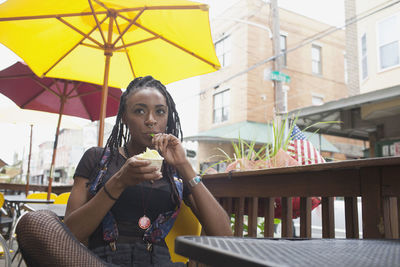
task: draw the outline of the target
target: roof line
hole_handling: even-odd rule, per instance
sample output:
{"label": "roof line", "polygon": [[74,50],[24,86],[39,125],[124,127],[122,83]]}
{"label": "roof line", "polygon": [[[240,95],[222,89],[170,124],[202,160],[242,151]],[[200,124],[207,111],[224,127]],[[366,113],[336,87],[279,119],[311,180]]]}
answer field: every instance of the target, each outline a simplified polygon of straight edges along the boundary
{"label": "roof line", "polygon": [[386,100],[395,97],[400,97],[400,84],[395,86],[390,87],[383,89],[381,89],[366,93],[357,95],[342,99],[331,101],[319,106],[314,106],[303,108],[301,108],[288,112],[289,115],[298,115],[298,117],[302,117],[318,113],[324,112],[346,108],[347,109],[358,107],[364,104],[371,102],[378,102]]}

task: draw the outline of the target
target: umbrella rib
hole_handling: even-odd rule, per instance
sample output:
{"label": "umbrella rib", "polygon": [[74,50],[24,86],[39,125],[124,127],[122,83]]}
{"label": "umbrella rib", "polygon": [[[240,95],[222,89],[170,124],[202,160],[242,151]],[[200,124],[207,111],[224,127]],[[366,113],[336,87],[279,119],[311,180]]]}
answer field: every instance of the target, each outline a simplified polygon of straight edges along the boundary
{"label": "umbrella rib", "polygon": [[0,80],[11,79],[29,78],[31,78],[35,76],[34,74],[19,74],[21,75],[16,75],[4,76],[0,76]]}
{"label": "umbrella rib", "polygon": [[103,3],[97,0],[92,0],[95,2],[99,5],[103,7],[103,8],[107,10],[108,13],[110,11],[108,7]]}
{"label": "umbrella rib", "polygon": [[[193,9],[194,10],[199,9],[204,11],[208,11],[209,9],[208,5],[204,4],[200,4],[198,5],[194,5],[182,6],[178,5],[174,6],[146,6],[146,10],[189,10]],[[133,11],[140,10],[144,7],[137,7],[133,8],[126,8],[116,9],[115,11],[119,13],[120,12],[128,12]]]}
{"label": "umbrella rib", "polygon": [[[58,94],[48,86],[47,86],[40,81],[36,79],[36,76],[31,79],[35,82],[44,89],[44,90],[49,92],[53,94],[59,98],[61,98],[61,95]],[[54,79],[53,81],[50,85],[51,87],[54,83]],[[41,91],[38,95],[34,96],[36,97],[44,91]]]}
{"label": "umbrella rib", "polygon": [[102,50],[104,50],[104,47],[100,47],[93,45],[85,43],[81,43],[82,46],[86,46],[92,48]]}
{"label": "umbrella rib", "polygon": [[[93,86],[96,88],[97,88],[97,89],[87,92],[78,94],[68,97],[70,99],[74,98],[79,97],[90,95],[96,93],[101,92],[102,89],[96,85],[97,86]],[[117,101],[121,100],[117,97],[113,95],[108,94],[110,95],[107,96]],[[80,84],[82,84],[81,82]]]}
{"label": "umbrella rib", "polygon": [[[28,104],[44,92],[47,91],[54,94],[55,95],[59,98],[61,98],[61,96],[57,94],[57,93],[52,90],[47,86],[42,83],[38,80],[37,81],[36,76],[35,76],[31,78],[33,79],[32,80],[37,83],[37,84],[43,88],[43,90],[42,90],[33,96],[21,105],[21,108],[26,108],[24,107]],[[52,85],[51,83],[50,87]]]}
{"label": "umbrella rib", "polygon": [[[46,74],[50,71],[62,60],[70,53],[80,44],[82,44],[83,40],[87,39],[84,37],[75,45],[68,51],[62,56],[48,69],[44,72],[44,75],[48,75]],[[94,32],[97,27],[94,27],[88,34],[89,35]],[[102,23],[108,18],[106,17],[100,22]]]}
{"label": "umbrella rib", "polygon": [[135,25],[144,30],[148,32],[173,46],[193,56],[210,65],[216,69],[217,71],[220,67],[202,57],[191,51],[175,43],[170,40],[151,30],[139,24],[135,23],[134,23]]}
{"label": "umbrella rib", "polygon": [[33,96],[21,105],[21,108],[25,108],[26,104],[27,105],[37,97],[42,94],[45,90],[44,89],[42,90]]}
{"label": "umbrella rib", "polygon": [[93,38],[81,31],[77,28],[63,19],[59,17],[57,19],[72,29],[80,34],[84,37],[90,40],[95,43],[100,47],[102,47],[102,44]]}
{"label": "umbrella rib", "polygon": [[99,92],[101,92],[101,90],[93,90],[91,91],[79,94],[74,95],[68,98],[73,98],[85,96],[93,94]]}
{"label": "umbrella rib", "polygon": [[70,97],[70,95],[80,87],[83,83],[81,82],[74,83],[73,81],[74,85],[74,86],[66,95],[67,98],[72,98],[75,96]]}
{"label": "umbrella rib", "polygon": [[[96,23],[98,29],[100,33],[104,43],[105,44],[107,43],[104,35],[102,31],[97,17],[91,1],[92,0],[88,0],[89,5]],[[107,18],[109,13],[109,12],[107,12]],[[108,9],[106,10],[108,11]]]}
{"label": "umbrella rib", "polygon": [[[135,74],[131,59],[127,49],[124,49],[125,55],[126,55],[132,72],[133,78],[136,78],[136,74]],[[124,47],[125,45],[125,43],[122,37],[122,36],[119,25],[117,22],[116,18],[115,20],[115,23],[118,31],[121,37],[121,41],[123,45]],[[113,46],[114,47],[115,43]]]}
{"label": "umbrella rib", "polygon": [[147,38],[142,40],[126,44],[122,45],[124,46],[115,47],[114,51],[115,50],[120,50],[125,49],[126,51],[126,48],[132,46],[146,42],[158,39],[160,38],[158,36],[154,36],[154,37]]}
{"label": "umbrella rib", "polygon": [[[146,8],[144,8],[134,17],[136,18],[132,19],[122,33],[120,32],[119,31],[119,36],[116,39],[112,45],[113,48],[119,40],[122,39],[123,36],[129,29],[138,19],[143,13],[144,12]],[[119,30],[119,26],[118,29]]]}
{"label": "umbrella rib", "polygon": [[[34,16],[24,16],[10,17],[6,17],[0,18],[0,22],[5,21],[27,20],[42,19],[54,18],[61,17],[65,17],[88,16],[93,16],[93,14],[98,14],[96,15],[104,14],[108,14],[108,11],[96,11],[94,13],[92,12],[70,13],[60,14],[38,15]],[[182,9],[195,9],[208,10],[208,6],[206,5],[195,5],[191,6],[162,6],[146,7],[147,10],[161,10]],[[139,7],[135,8],[130,8],[116,9],[116,12],[126,12],[138,10],[142,9],[144,7]]]}
{"label": "umbrella rib", "polygon": [[[66,17],[85,16],[89,16],[93,15],[92,12],[83,12],[81,13],[76,13],[56,14],[45,15],[29,16],[24,16],[12,17],[0,18],[0,22],[5,21],[27,20],[42,19],[55,18],[62,17]],[[100,12],[95,12],[98,14],[107,14],[107,11],[98,11]]]}
{"label": "umbrella rib", "polygon": [[70,96],[72,92],[76,91],[83,83],[81,82],[77,83],[76,83],[73,89],[67,94],[66,93],[66,97],[67,99],[71,99],[77,97],[78,97],[80,102],[86,113],[88,118],[90,118],[91,121],[94,121],[93,118],[87,108],[84,104],[81,98],[81,96],[82,96],[93,93],[93,92],[84,93],[82,94],[78,94],[71,96]]}
{"label": "umbrella rib", "polygon": [[52,79],[53,81],[53,85],[54,83],[58,91],[60,99],[62,96],[63,95],[65,94],[61,92],[61,88],[59,86],[59,84],[58,84],[56,79]]}
{"label": "umbrella rib", "polygon": [[86,105],[84,105],[82,97],[81,97],[83,94],[79,96],[79,100],[81,103],[87,115],[90,119],[92,121],[94,121],[95,120],[92,115],[88,110]]}

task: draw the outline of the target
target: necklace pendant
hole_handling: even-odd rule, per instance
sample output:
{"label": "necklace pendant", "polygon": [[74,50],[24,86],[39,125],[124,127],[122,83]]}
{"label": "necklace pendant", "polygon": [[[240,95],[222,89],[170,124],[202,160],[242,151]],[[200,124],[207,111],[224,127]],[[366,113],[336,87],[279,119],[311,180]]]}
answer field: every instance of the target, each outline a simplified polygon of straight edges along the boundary
{"label": "necklace pendant", "polygon": [[139,218],[138,225],[141,229],[145,230],[148,229],[151,224],[151,222],[149,218],[145,215],[143,215],[143,216]]}

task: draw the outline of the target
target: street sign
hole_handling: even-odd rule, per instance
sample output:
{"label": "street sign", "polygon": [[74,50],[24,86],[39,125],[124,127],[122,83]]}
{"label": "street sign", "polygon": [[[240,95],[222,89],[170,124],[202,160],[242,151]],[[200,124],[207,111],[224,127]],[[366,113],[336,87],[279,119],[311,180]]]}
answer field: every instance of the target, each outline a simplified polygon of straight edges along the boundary
{"label": "street sign", "polygon": [[272,80],[276,80],[277,81],[289,83],[291,79],[288,75],[278,71],[272,71],[270,75],[270,79]]}

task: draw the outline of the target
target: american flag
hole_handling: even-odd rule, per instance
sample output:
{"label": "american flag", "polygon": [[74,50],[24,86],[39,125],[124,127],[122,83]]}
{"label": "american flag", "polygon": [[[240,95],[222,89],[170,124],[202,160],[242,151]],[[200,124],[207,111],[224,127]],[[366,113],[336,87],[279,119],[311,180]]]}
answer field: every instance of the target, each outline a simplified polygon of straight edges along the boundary
{"label": "american flag", "polygon": [[307,141],[306,137],[296,124],[294,127],[290,137],[291,139],[288,146],[287,152],[302,165],[305,165],[325,162],[325,161],[318,151],[319,150],[315,149],[311,142]]}

